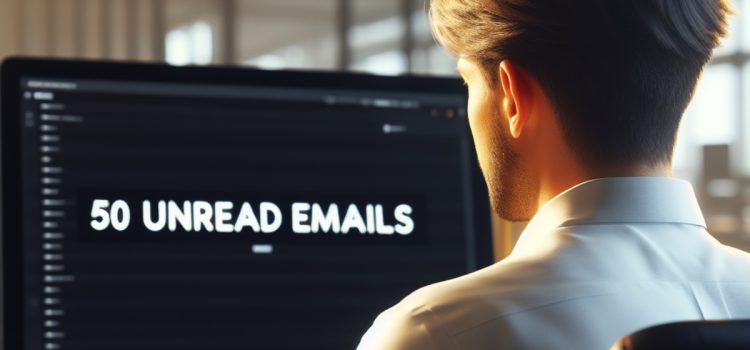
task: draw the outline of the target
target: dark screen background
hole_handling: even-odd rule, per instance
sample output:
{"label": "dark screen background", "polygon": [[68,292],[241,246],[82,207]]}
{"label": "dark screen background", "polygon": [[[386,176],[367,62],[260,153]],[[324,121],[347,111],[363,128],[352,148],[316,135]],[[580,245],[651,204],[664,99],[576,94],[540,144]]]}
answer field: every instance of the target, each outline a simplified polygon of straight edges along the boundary
{"label": "dark screen background", "polygon": [[[284,90],[239,91],[222,96],[213,85],[191,86],[105,81],[73,81],[71,86],[35,85],[24,79],[22,109],[23,224],[26,343],[27,349],[352,349],[377,315],[420,286],[458,276],[476,268],[474,195],[471,189],[473,157],[462,96],[418,94],[401,99],[383,96],[385,92],[296,90],[286,96]],[[145,198],[189,200],[276,201],[284,208],[294,201],[349,204],[354,203],[413,204],[415,231],[410,235],[298,235],[283,229],[276,233],[140,232],[135,230],[93,232],[89,225],[92,198],[127,199],[132,206]]]}

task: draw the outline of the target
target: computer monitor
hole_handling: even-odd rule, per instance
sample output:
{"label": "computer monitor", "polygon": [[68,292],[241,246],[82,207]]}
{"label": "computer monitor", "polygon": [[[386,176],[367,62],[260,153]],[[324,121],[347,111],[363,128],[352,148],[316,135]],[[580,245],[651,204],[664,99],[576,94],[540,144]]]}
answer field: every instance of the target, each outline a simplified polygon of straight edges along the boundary
{"label": "computer monitor", "polygon": [[486,190],[477,166],[467,122],[465,90],[455,78],[390,77],[314,72],[276,72],[239,68],[170,67],[164,65],[10,59],[2,64],[2,165],[5,349],[162,349],[352,349],[377,315],[418,287],[464,274],[491,263],[490,220]]}

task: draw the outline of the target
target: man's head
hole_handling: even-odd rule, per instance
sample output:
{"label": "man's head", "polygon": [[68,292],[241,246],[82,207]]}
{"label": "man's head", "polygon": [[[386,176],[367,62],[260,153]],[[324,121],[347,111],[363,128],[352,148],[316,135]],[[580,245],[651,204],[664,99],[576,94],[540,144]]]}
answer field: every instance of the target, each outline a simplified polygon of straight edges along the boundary
{"label": "man's head", "polygon": [[[480,162],[492,195],[493,205],[500,215],[511,220],[528,219],[537,210],[541,178],[549,175],[551,162],[564,161],[568,154],[579,166],[569,170],[595,177],[599,175],[618,175],[617,170],[635,167],[669,166],[680,119],[691,97],[700,73],[726,30],[726,18],[731,8],[722,0],[432,0],[430,16],[434,34],[440,43],[459,58],[458,68],[470,88],[469,116]],[[561,178],[574,175],[556,168]]]}

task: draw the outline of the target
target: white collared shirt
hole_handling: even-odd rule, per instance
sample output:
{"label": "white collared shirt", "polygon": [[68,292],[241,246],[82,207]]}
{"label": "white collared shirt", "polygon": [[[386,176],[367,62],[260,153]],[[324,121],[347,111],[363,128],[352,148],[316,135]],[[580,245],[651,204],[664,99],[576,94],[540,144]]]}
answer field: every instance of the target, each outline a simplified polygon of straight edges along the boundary
{"label": "white collared shirt", "polygon": [[621,336],[652,325],[681,320],[750,318],[750,254],[722,245],[709,234],[690,184],[681,180],[651,177],[628,178],[607,178],[587,181],[562,193],[543,206],[527,226],[509,257],[493,265],[470,274],[419,289],[379,316],[361,340],[359,350],[496,349],[557,349],[606,350]]}

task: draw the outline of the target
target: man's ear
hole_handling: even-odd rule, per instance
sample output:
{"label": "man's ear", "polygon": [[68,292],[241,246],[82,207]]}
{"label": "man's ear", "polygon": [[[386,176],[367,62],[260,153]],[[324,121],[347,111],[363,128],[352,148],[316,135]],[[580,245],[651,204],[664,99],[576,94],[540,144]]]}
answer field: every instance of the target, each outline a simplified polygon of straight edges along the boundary
{"label": "man's ear", "polygon": [[516,138],[520,137],[528,120],[528,109],[531,90],[527,83],[526,71],[511,61],[506,59],[501,62],[498,69],[499,81],[504,94],[501,107],[509,124],[509,130],[512,137]]}

